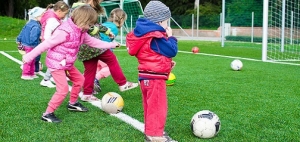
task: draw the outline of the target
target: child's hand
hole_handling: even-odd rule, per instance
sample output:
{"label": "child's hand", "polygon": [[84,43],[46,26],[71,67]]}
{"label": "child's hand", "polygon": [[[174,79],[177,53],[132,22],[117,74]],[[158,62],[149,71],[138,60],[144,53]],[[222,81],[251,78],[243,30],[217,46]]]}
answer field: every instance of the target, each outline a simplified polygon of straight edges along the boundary
{"label": "child's hand", "polygon": [[171,69],[173,69],[175,67],[176,63],[176,62],[172,60],[171,63]]}
{"label": "child's hand", "polygon": [[24,64],[28,62],[24,59],[24,57],[25,55],[22,56],[22,61]]}
{"label": "child's hand", "polygon": [[116,48],[119,48],[121,46],[120,43],[116,42],[115,42],[116,44]]}
{"label": "child's hand", "polygon": [[166,30],[166,33],[168,37],[172,36],[172,29],[169,27],[168,27],[164,30]]}
{"label": "child's hand", "polygon": [[111,32],[110,31],[109,35],[108,35],[111,40],[113,40],[115,37],[115,35]]}

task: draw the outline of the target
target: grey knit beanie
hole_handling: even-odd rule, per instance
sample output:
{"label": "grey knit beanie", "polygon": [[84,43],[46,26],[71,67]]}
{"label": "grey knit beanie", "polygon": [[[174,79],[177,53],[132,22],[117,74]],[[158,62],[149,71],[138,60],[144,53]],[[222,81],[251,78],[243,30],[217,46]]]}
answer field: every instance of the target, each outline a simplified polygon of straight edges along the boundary
{"label": "grey knit beanie", "polygon": [[171,17],[171,13],[169,9],[170,8],[166,6],[166,5],[161,2],[156,0],[153,0],[149,2],[146,6],[144,10],[144,17],[153,22],[156,23],[163,21],[170,18]]}

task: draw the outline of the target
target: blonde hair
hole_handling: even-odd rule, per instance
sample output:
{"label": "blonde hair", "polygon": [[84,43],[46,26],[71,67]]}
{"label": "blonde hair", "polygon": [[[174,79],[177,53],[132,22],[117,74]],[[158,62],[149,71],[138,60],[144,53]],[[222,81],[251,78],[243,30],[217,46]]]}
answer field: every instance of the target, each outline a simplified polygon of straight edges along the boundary
{"label": "blonde hair", "polygon": [[98,15],[96,11],[89,5],[82,5],[77,8],[72,12],[72,16],[71,17],[73,21],[77,26],[82,27],[88,25],[92,25],[96,24],[98,19]]}
{"label": "blonde hair", "polygon": [[107,21],[109,21],[115,23],[118,28],[121,28],[126,20],[127,19],[127,15],[125,11],[119,8],[117,8],[113,9],[110,13],[110,15]]}
{"label": "blonde hair", "polygon": [[64,12],[68,11],[70,7],[63,1],[59,1],[54,4],[49,4],[46,9],[46,10],[51,9],[55,10],[53,11],[62,10],[60,11]]}

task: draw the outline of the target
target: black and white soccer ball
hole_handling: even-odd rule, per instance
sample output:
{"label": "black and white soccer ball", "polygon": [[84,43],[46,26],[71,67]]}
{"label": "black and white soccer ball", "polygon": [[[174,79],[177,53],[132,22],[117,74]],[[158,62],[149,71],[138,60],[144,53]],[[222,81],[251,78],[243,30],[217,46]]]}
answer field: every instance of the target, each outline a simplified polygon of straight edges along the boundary
{"label": "black and white soccer ball", "polygon": [[192,118],[192,119],[190,123],[191,129],[194,135],[200,138],[211,138],[217,135],[220,130],[221,127],[221,123],[218,116],[213,112],[209,110],[204,110],[197,112]]}
{"label": "black and white soccer ball", "polygon": [[235,71],[240,71],[242,69],[243,65],[243,63],[238,59],[236,59],[232,61],[230,67],[231,65],[231,68]]}

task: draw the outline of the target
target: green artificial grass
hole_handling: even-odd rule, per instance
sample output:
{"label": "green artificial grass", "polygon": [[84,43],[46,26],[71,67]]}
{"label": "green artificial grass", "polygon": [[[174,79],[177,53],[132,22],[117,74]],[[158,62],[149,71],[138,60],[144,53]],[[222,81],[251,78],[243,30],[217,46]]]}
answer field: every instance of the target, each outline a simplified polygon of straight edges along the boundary
{"label": "green artificial grass", "polygon": [[[173,71],[176,77],[175,85],[167,87],[168,97],[168,116],[165,130],[172,138],[181,142],[208,141],[232,142],[265,141],[300,141],[299,98],[300,71],[299,66],[283,64],[261,62],[261,45],[253,43],[227,42],[222,48],[220,42],[200,41],[178,41],[180,51],[174,59],[177,63]],[[0,53],[1,66],[0,89],[0,141],[90,141],[113,142],[121,141],[128,142],[139,142],[144,140],[144,135],[132,126],[86,102],[82,103],[91,110],[85,113],[71,112],[66,109],[68,97],[55,113],[62,121],[60,124],[44,123],[40,118],[55,90],[39,86],[42,77],[31,81],[20,80],[21,74],[20,65]],[[101,80],[102,92],[96,95],[99,99],[107,92],[117,92],[123,97],[125,104],[122,112],[143,123],[143,113],[140,88],[120,93],[116,84],[110,77]],[[211,139],[201,139],[194,136],[190,128],[190,122],[193,115],[199,111],[209,109],[219,116],[221,123],[221,129],[218,135]],[[137,60],[126,52],[126,47],[114,50],[125,75],[129,81],[137,82]],[[12,41],[0,41],[0,50],[21,61],[21,56],[16,50],[16,44]],[[232,71],[229,65],[234,58],[239,58],[244,65],[241,71]],[[200,48],[200,54],[193,54],[189,51],[195,46]],[[83,65],[78,60],[75,65],[83,73]],[[45,59],[45,52],[42,56],[42,63]],[[47,71],[44,67],[43,72]]]}

